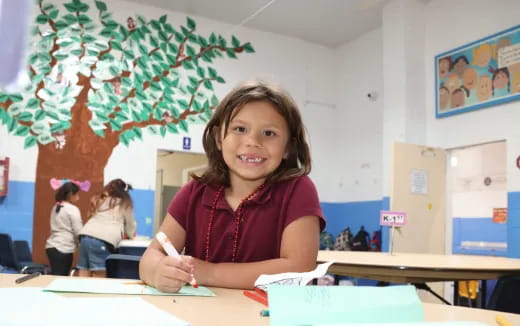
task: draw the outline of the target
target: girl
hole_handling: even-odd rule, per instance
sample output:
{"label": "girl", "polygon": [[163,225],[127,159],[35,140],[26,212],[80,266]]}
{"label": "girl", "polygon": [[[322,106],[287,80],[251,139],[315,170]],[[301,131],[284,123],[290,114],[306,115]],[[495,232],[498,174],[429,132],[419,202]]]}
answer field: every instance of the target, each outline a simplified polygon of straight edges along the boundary
{"label": "girl", "polygon": [[122,239],[122,232],[124,231],[128,238],[132,238],[135,232],[136,224],[132,213],[133,209],[133,202],[128,192],[133,187],[120,179],[115,179],[105,186],[102,192],[91,199],[88,216],[90,218],[83,228],[80,233],[80,253],[77,267],[79,270],[79,276],[84,276],[105,277],[105,260],[107,256],[114,252],[119,243]]}
{"label": "girl", "polygon": [[67,276],[71,268],[73,258],[73,254],[76,250],[78,243],[78,235],[83,225],[81,217],[80,210],[73,204],[79,200],[79,186],[72,182],[68,182],[59,187],[55,195],[56,203],[51,210],[50,223],[50,228],[51,234],[46,243],[46,251],[51,267],[51,274]]}
{"label": "girl", "polygon": [[508,67],[497,69],[494,73],[492,77],[492,95],[495,97],[502,97],[510,94],[510,77]]}
{"label": "girl", "polygon": [[165,233],[179,252],[184,249],[187,255],[180,258],[167,257],[157,240],[153,240],[143,256],[140,265],[140,277],[146,283],[166,292],[176,292],[194,277],[200,284],[232,288],[251,288],[260,274],[309,271],[315,267],[319,243],[319,236],[325,225],[315,187],[307,175],[311,169],[311,159],[300,114],[295,103],[288,94],[272,86],[260,82],[244,83],[234,89],[222,100],[205,129],[203,136],[203,145],[208,158],[208,168],[203,175],[192,180],[180,190],[169,205],[168,214],[160,229]]}

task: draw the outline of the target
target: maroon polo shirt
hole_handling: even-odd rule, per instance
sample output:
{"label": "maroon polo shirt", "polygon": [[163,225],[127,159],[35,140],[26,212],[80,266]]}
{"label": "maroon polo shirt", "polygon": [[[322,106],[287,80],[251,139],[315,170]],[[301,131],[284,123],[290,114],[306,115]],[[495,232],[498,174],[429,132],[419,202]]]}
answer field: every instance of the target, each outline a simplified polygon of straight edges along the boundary
{"label": "maroon polo shirt", "polygon": [[[265,187],[252,199],[244,204],[242,211],[242,221],[240,225],[236,262],[250,262],[266,260],[280,257],[280,252],[282,236],[285,227],[298,218],[306,216],[319,216],[321,231],[326,226],[315,186],[308,176],[303,176],[275,183]],[[168,207],[168,211],[186,231],[185,253],[194,257],[205,259],[206,239],[211,208],[218,188],[193,180],[179,190]],[[231,262],[234,243],[235,214],[222,193],[217,203],[211,232],[209,252],[209,262]]]}

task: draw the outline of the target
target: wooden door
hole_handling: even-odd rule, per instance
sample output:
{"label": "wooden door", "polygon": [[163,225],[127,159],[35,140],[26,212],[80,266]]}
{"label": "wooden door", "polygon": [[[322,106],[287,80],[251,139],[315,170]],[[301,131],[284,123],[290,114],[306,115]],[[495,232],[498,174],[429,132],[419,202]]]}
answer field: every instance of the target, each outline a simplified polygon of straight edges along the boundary
{"label": "wooden door", "polygon": [[401,211],[407,213],[407,224],[394,233],[393,252],[426,253],[445,254],[445,217],[446,211],[445,207],[446,187],[446,156],[444,150],[406,143],[394,143],[392,157],[392,175],[391,198],[390,206],[392,211]]}

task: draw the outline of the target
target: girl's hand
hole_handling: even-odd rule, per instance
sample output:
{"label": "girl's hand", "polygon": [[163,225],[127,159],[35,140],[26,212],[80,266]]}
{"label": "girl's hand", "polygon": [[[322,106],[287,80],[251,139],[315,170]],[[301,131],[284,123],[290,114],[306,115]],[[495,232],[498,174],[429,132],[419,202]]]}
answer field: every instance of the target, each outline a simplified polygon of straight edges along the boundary
{"label": "girl's hand", "polygon": [[211,282],[212,276],[214,269],[214,264],[194,257],[191,257],[191,262],[194,268],[193,274],[195,279],[197,280],[198,285],[207,285],[212,284]]}
{"label": "girl's hand", "polygon": [[193,266],[192,257],[188,256],[172,257],[168,256],[164,256],[159,262],[155,271],[154,278],[154,287],[163,292],[178,292],[182,286],[191,281],[194,267]]}

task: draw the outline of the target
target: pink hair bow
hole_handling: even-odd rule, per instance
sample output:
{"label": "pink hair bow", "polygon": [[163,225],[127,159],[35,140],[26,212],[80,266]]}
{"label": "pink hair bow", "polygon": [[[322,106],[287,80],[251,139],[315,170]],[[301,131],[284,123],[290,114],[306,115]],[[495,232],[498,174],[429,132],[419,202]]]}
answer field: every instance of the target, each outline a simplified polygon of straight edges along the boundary
{"label": "pink hair bow", "polygon": [[61,179],[51,178],[50,181],[51,189],[56,190],[62,186],[64,184],[68,182],[71,182],[77,185],[80,189],[81,190],[85,192],[88,192],[91,186],[91,184],[89,180],[82,181],[67,179]]}

